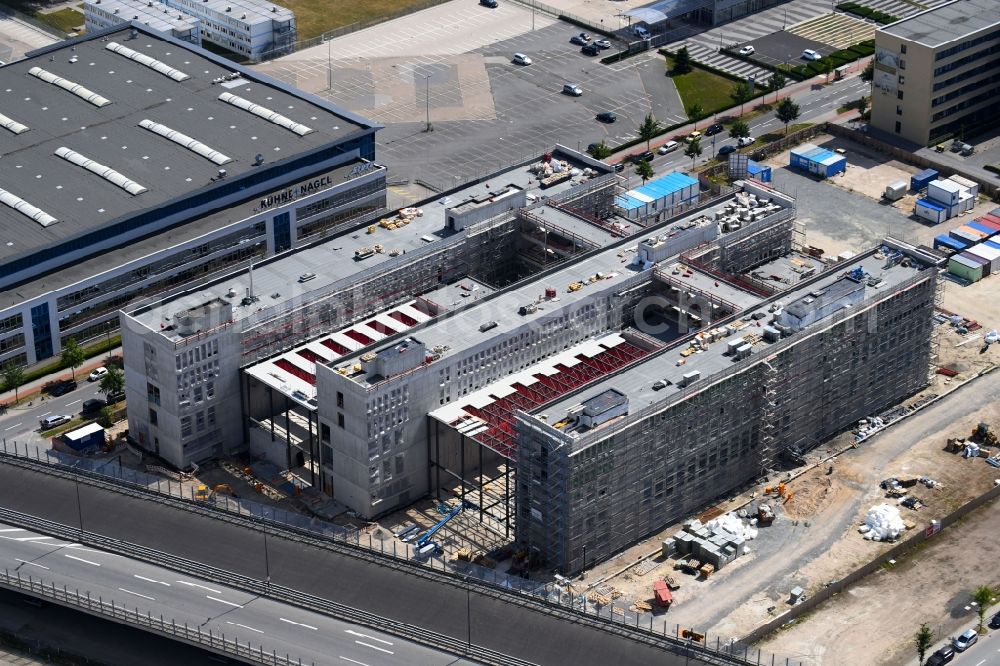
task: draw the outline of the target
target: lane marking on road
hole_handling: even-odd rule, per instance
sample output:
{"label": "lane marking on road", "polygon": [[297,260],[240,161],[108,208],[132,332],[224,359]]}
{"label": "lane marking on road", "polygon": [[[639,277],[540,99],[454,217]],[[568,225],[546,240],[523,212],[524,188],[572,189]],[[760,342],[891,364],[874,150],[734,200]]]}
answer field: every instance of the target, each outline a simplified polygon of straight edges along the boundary
{"label": "lane marking on road", "polygon": [[346,633],[362,638],[366,638],[372,640],[388,645],[393,645],[392,642],[368,635],[351,630],[345,630],[345,634]]}
{"label": "lane marking on road", "polygon": [[35,536],[31,537],[27,537],[13,538],[11,539],[20,542],[35,541],[52,539],[54,537],[46,536]]}
{"label": "lane marking on road", "polygon": [[155,601],[155,598],[153,597],[136,592],[124,588],[118,587],[119,590],[124,592],[130,594],[150,600]]}
{"label": "lane marking on road", "polygon": [[24,529],[18,528],[3,528],[5,529],[0,529],[0,532],[12,532],[25,531]]}
{"label": "lane marking on road", "polygon": [[985,659],[977,663],[976,666],[982,666],[986,661]]}
{"label": "lane marking on road", "polygon": [[206,596],[207,598],[230,606],[243,609],[242,605],[236,603],[221,599],[207,595]]}
{"label": "lane marking on road", "polygon": [[355,639],[355,643],[386,653],[390,654],[394,654],[394,652],[387,649],[383,648],[367,643]]}
{"label": "lane marking on road", "polygon": [[78,403],[83,402],[81,401],[83,400],[79,399],[69,403],[68,402],[66,406],[71,406]]}
{"label": "lane marking on road", "polygon": [[309,625],[298,622],[284,618],[279,618],[279,620],[290,624],[300,626],[312,630],[318,630],[318,628],[314,626]]}
{"label": "lane marking on road", "polygon": [[23,424],[19,422],[19,423],[13,425],[9,427],[5,428],[5,431],[9,431],[10,430],[18,427],[22,425]]}
{"label": "lane marking on road", "polygon": [[64,558],[65,557],[79,561],[96,566],[101,566],[99,563],[87,560],[82,558],[76,557],[72,555],[64,554]]}
{"label": "lane marking on road", "polygon": [[29,561],[17,558],[14,559],[19,562],[47,570],[49,570],[49,567]]}
{"label": "lane marking on road", "polygon": [[262,634],[264,633],[263,631],[243,624],[231,622],[232,621],[227,621],[227,624],[235,626],[240,627]]}
{"label": "lane marking on road", "polygon": [[178,580],[176,583],[192,587],[197,587],[216,594],[221,594],[221,591],[206,586],[191,582]]}
{"label": "lane marking on road", "polygon": [[40,417],[43,417],[48,415],[52,413],[51,411],[47,412],[46,412],[40,415]]}
{"label": "lane marking on road", "polygon": [[169,583],[149,578],[136,574],[133,576],[138,579],[147,581],[152,583],[164,585],[169,587],[170,585]]}
{"label": "lane marking on road", "polygon": [[338,655],[340,659],[354,664],[358,664],[360,666],[369,666],[369,665],[363,662],[359,661],[346,657]]}

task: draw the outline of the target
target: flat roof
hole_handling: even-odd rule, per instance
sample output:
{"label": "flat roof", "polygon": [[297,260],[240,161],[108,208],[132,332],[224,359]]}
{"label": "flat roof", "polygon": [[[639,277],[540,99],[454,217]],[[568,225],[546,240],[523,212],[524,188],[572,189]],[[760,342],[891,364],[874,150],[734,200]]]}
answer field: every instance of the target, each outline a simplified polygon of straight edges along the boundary
{"label": "flat roof", "polygon": [[[873,278],[882,280],[877,286],[866,286],[864,298],[870,297],[915,275],[922,267],[914,262],[908,268],[898,262],[886,269],[884,259],[875,259],[870,252],[851,261],[840,263],[832,270],[793,290],[776,295],[741,312],[736,318],[742,328],[729,336],[709,345],[705,351],[692,354],[682,359],[678,353],[690,345],[687,341],[677,342],[639,364],[630,367],[574,394],[540,408],[532,413],[545,412],[549,423],[559,420],[583,400],[603,391],[614,388],[625,394],[630,402],[631,413],[685,391],[686,387],[678,385],[684,375],[698,370],[702,376],[692,386],[709,381],[711,377],[733,365],[737,360],[727,354],[727,342],[751,333],[759,336],[774,314],[769,311],[770,304],[776,300],[786,303],[805,297],[812,291],[827,289],[839,281],[852,269],[860,266]],[[753,340],[751,357],[765,353],[772,344],[761,337]],[[657,391],[652,388],[654,382],[661,379],[671,381],[671,385]],[[823,325],[829,316],[807,326],[804,330]],[[757,322],[751,316],[759,311],[768,317]]]}
{"label": "flat roof", "polygon": [[[0,244],[0,262],[66,241],[153,208],[214,187],[220,167],[231,181],[325,147],[378,126],[201,49],[133,23],[120,26],[34,52],[31,57],[0,68],[0,112],[30,129],[16,134],[0,128],[0,154],[4,155],[1,188],[57,220],[45,226],[8,205],[0,205],[0,233],[9,243]],[[256,113],[219,98],[224,92],[257,105]],[[172,131],[185,135],[174,140],[139,125],[144,120],[153,121],[165,133]],[[105,173],[106,168],[141,186],[129,192],[118,177]],[[55,154],[64,147],[81,156],[79,160]],[[298,123],[296,132],[270,113]],[[155,63],[133,60],[135,54],[153,59]],[[257,154],[263,155],[263,166],[254,166]],[[114,43],[131,51],[108,49]],[[102,166],[89,169],[84,159]],[[88,90],[68,90],[76,85]],[[64,82],[44,80],[59,77]]]}
{"label": "flat roof", "polygon": [[199,19],[183,12],[177,8],[173,8],[157,0],[150,3],[150,0],[84,0],[85,9],[98,8],[103,11],[117,16],[121,22],[126,23],[132,20],[137,20],[154,29],[168,32],[173,29],[182,30],[191,30],[199,27]]}
{"label": "flat roof", "polygon": [[[305,298],[309,292],[319,292],[346,278],[380,265],[408,260],[405,253],[447,240],[458,233],[447,226],[446,210],[458,201],[463,201],[470,196],[484,194],[490,190],[487,183],[479,183],[421,205],[422,215],[411,218],[409,224],[389,230],[375,223],[375,233],[369,235],[364,228],[334,236],[324,242],[261,263],[253,268],[253,288],[260,300],[249,306],[238,305],[251,283],[249,270],[241,270],[219,278],[197,289],[165,299],[152,307],[145,307],[132,314],[137,320],[154,329],[159,329],[164,317],[196,305],[210,297],[226,298],[234,302],[234,320],[239,320],[272,306],[278,306],[294,298]],[[525,166],[502,172],[505,182],[512,182],[525,189],[537,188],[537,181]],[[384,251],[360,260],[355,259],[355,251],[381,243]],[[547,189],[546,194],[560,193],[578,184],[575,179]],[[316,277],[305,283],[298,283],[299,275],[313,272]],[[609,232],[603,232],[607,242],[614,240]],[[231,288],[237,292],[236,298],[227,296]],[[498,176],[491,176],[495,183]]]}
{"label": "flat roof", "polygon": [[996,0],[953,0],[953,1],[927,10],[883,27],[878,31],[934,48],[958,40],[992,26],[1000,24],[1000,13],[998,13]]}
{"label": "flat roof", "polygon": [[294,12],[282,6],[267,0],[204,0],[198,6],[222,13],[227,13],[227,8],[233,8],[231,14],[238,14],[242,17],[245,13],[247,18],[241,19],[251,23],[265,20],[286,21],[295,19]]}

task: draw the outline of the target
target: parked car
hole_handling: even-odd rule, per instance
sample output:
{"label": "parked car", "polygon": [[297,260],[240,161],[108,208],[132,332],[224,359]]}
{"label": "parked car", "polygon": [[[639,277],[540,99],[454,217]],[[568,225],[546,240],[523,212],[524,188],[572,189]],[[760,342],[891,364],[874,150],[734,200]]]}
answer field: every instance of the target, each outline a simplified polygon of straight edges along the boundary
{"label": "parked car", "polygon": [[486,7],[491,8],[498,8],[498,0],[479,0],[479,4]]}
{"label": "parked car", "polygon": [[596,115],[596,119],[601,122],[608,123],[613,123],[617,120],[617,116],[612,112],[601,112]]}
{"label": "parked car", "polygon": [[712,123],[705,131],[705,135],[710,136],[720,133],[724,131],[724,126],[720,123]]}
{"label": "parked car", "polygon": [[640,162],[644,161],[648,162],[653,160],[654,156],[653,152],[649,151],[644,151],[644,152],[635,154],[630,157],[631,161],[636,164]]}
{"label": "parked car", "polygon": [[1000,612],[998,612],[989,620],[988,626],[992,629],[1000,629]]}
{"label": "parked car", "polygon": [[756,140],[752,137],[739,137],[737,143],[739,147],[743,147],[751,145]]}
{"label": "parked car", "polygon": [[565,83],[562,89],[562,93],[573,96],[581,96],[583,93],[582,89],[576,84]]}
{"label": "parked car", "polygon": [[88,376],[88,381],[93,382],[98,381],[108,375],[108,369],[104,365],[93,370]]}
{"label": "parked car", "polygon": [[121,401],[125,399],[125,392],[108,393],[106,399],[107,405],[112,405]]}
{"label": "parked car", "polygon": [[585,33],[580,33],[573,36],[570,40],[571,43],[578,45],[584,45],[588,44],[591,40],[589,34]]}
{"label": "parked car", "polygon": [[702,132],[695,130],[688,135],[685,139],[685,143],[691,143],[696,140],[702,138]]}
{"label": "parked car", "polygon": [[974,629],[969,629],[953,640],[953,646],[957,652],[963,652],[976,643],[978,639],[978,632]]}
{"label": "parked car", "polygon": [[755,53],[755,47],[751,45],[747,45],[738,50],[740,55],[747,56],[751,55]]}
{"label": "parked car", "polygon": [[106,404],[103,400],[95,398],[86,400],[82,404],[81,413],[86,414],[96,412],[104,408]]}
{"label": "parked car", "polygon": [[619,173],[620,173],[624,170],[625,166],[624,162],[619,162],[612,165],[613,169],[614,172]]}
{"label": "parked car", "polygon": [[581,49],[581,51],[584,55],[593,56],[599,55],[601,51],[599,47],[595,44],[591,43],[584,45]]}
{"label": "parked car", "polygon": [[732,145],[722,145],[718,150],[717,155],[721,156],[726,155],[732,153],[736,151],[736,147]]}
{"label": "parked car", "polygon": [[612,45],[609,39],[600,39],[593,43],[603,50],[610,49]]}
{"label": "parked car", "polygon": [[664,155],[677,149],[679,145],[679,142],[671,140],[666,143],[658,149],[657,154]]}
{"label": "parked car", "polygon": [[663,379],[658,380],[652,384],[652,388],[655,392],[663,389],[672,384],[671,380]]}
{"label": "parked car", "polygon": [[814,50],[810,49],[805,49],[802,53],[802,58],[811,61],[816,61],[821,59],[822,57],[819,53]]}
{"label": "parked car", "polygon": [[74,380],[62,380],[53,384],[47,389],[51,396],[61,396],[77,388],[77,382]]}
{"label": "parked car", "polygon": [[43,431],[49,430],[58,426],[69,422],[72,420],[72,416],[68,415],[50,415],[40,419],[40,429]]}
{"label": "parked car", "polygon": [[512,58],[512,63],[517,65],[528,66],[532,64],[531,58],[526,55],[522,53],[515,53]]}
{"label": "parked car", "polygon": [[650,39],[651,35],[648,29],[640,25],[636,25],[633,29],[634,34],[641,39],[645,40]]}
{"label": "parked car", "polygon": [[933,653],[925,663],[925,666],[942,666],[952,661],[955,655],[955,650],[950,646],[944,646]]}

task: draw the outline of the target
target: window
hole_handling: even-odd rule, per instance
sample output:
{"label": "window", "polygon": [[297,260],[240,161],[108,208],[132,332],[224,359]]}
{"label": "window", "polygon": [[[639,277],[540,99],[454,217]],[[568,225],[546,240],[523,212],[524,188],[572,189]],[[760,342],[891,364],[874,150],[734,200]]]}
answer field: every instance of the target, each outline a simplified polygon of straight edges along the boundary
{"label": "window", "polygon": [[907,52],[907,48],[906,44],[901,44],[900,47],[900,53],[902,54],[906,54]]}
{"label": "window", "polygon": [[331,442],[331,433],[329,425],[325,423],[321,423],[320,427],[321,431],[321,441],[326,442]]}
{"label": "window", "polygon": [[906,69],[905,60],[901,58],[899,60],[899,68],[900,70],[904,70]]}
{"label": "window", "polygon": [[901,86],[902,85],[905,83],[905,77],[902,75],[901,74],[898,78],[898,82]]}
{"label": "window", "polygon": [[904,99],[904,93],[902,90],[898,90],[897,93],[897,99],[902,100]]}
{"label": "window", "polygon": [[337,391],[336,396],[336,405],[339,409],[344,407],[344,397],[343,392]]}
{"label": "window", "polygon": [[901,132],[901,122],[896,120],[895,125],[895,131],[897,134]]}
{"label": "window", "polygon": [[181,427],[181,434],[182,438],[190,437],[192,433],[191,420],[191,416],[183,416],[180,421]]}
{"label": "window", "polygon": [[345,423],[344,416],[341,412],[337,414],[337,419],[338,425],[341,429],[345,427]]}
{"label": "window", "polygon": [[150,425],[154,426],[158,425],[158,414],[153,408],[149,408],[149,419]]}

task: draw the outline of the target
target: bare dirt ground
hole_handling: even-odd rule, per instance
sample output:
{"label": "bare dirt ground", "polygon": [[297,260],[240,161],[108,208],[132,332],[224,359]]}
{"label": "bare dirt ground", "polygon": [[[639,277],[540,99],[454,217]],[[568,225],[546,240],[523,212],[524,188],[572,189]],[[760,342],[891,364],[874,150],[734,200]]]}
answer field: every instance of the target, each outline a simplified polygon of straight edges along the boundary
{"label": "bare dirt ground", "polygon": [[[1000,553],[1000,514],[995,500],[976,511],[955,527],[949,529],[898,561],[894,567],[881,570],[826,603],[794,624],[785,628],[763,644],[764,649],[776,651],[807,664],[907,664],[913,661],[912,635],[921,622],[928,622],[938,639],[956,635],[977,622],[976,613],[968,607],[970,589],[983,584],[996,586],[1000,580],[995,568],[982,566],[982,562],[994,562]],[[861,627],[878,627],[878,631],[864,631],[864,640],[857,639]]]}

